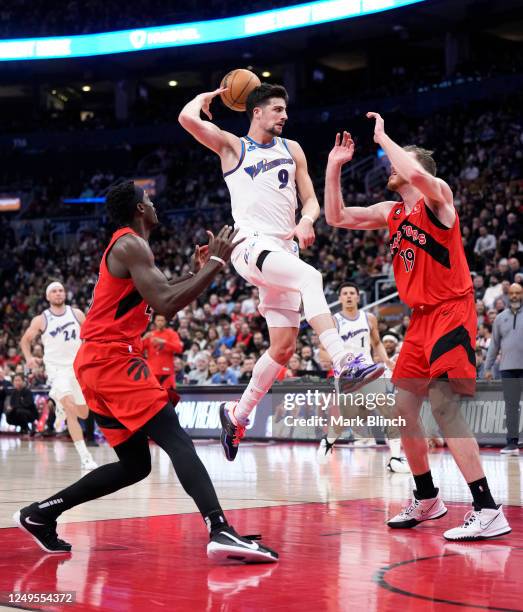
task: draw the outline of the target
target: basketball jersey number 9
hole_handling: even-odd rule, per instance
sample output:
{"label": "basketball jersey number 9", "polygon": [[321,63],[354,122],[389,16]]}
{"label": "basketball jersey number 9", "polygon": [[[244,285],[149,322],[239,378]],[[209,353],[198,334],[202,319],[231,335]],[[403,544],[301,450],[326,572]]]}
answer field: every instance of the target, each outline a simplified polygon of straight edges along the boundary
{"label": "basketball jersey number 9", "polygon": [[279,188],[280,189],[282,189],[286,187],[288,183],[289,178],[289,174],[288,170],[284,169],[281,169],[278,173],[278,179],[280,183]]}

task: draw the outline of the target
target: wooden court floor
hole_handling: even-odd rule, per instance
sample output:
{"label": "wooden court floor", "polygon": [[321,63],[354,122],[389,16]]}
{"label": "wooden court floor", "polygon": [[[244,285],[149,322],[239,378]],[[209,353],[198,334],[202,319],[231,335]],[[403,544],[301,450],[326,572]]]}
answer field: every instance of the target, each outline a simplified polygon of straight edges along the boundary
{"label": "wooden court floor", "polygon": [[[280,552],[279,564],[255,566],[215,566],[205,556],[207,537],[203,522],[177,481],[166,454],[152,445],[153,472],[144,482],[72,510],[60,517],[59,533],[74,545],[71,555],[45,555],[26,534],[13,527],[11,516],[17,508],[50,495],[80,477],[79,463],[73,445],[64,441],[25,440],[0,436],[0,605],[27,609],[100,611],[213,610],[225,611],[280,610],[384,610],[523,610],[523,530],[521,458],[500,456],[496,451],[483,451],[485,470],[495,497],[503,506],[514,531],[502,538],[481,543],[450,544],[441,537],[444,530],[461,523],[470,506],[469,491],[445,449],[430,456],[435,481],[450,509],[445,517],[410,530],[390,532],[384,521],[397,511],[410,495],[413,481],[409,475],[387,473],[385,448],[365,449],[340,448],[328,465],[317,465],[315,444],[243,444],[234,464],[226,461],[216,442],[197,442],[197,449],[214,482],[230,523],[241,533],[262,533],[265,542]],[[74,593],[75,603],[39,606],[31,603],[10,602],[9,593]],[[105,446],[92,450],[98,463],[114,461],[113,451]]]}

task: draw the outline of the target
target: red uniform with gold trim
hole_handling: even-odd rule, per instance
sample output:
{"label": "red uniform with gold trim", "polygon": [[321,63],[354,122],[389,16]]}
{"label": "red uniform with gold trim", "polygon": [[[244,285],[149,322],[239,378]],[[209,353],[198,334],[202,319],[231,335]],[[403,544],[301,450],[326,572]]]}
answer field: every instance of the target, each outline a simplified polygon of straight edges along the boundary
{"label": "red uniform with gold trim", "polygon": [[175,388],[176,385],[174,377],[174,356],[183,352],[183,345],[177,332],[171,329],[167,328],[162,330],[157,329],[151,332],[143,341],[143,346],[147,356],[147,360],[153,373],[158,379],[161,385],[166,389]]}
{"label": "red uniform with gold trim", "polygon": [[76,375],[87,403],[95,415],[95,419],[111,446],[115,446],[125,441],[164,407],[169,401],[167,392],[152,374],[144,357],[141,337],[150,320],[151,310],[141,297],[131,278],[117,278],[108,271],[106,257],[118,239],[128,234],[137,234],[127,226],[115,232],[101,259],[99,277],[94,292],[92,303],[81,330],[82,344],[75,359],[74,366]]}
{"label": "red uniform with gold trim", "polygon": [[463,248],[458,215],[450,229],[443,225],[422,198],[407,215],[403,202],[396,204],[389,213],[390,251],[393,258],[394,275],[401,300],[413,309],[411,320],[393,375],[393,382],[420,395],[426,395],[431,380],[447,376],[455,392],[473,395],[476,381],[475,348],[477,321],[470,272]]}

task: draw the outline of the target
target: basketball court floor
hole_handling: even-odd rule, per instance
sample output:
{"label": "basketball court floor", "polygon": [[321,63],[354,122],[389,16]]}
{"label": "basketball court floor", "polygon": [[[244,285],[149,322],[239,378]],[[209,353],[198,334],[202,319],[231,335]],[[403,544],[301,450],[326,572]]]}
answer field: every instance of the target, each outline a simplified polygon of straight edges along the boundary
{"label": "basketball court floor", "polygon": [[[80,476],[78,457],[71,443],[63,441],[25,440],[8,436],[0,438],[1,501],[0,508],[0,609],[35,609],[77,611],[241,610],[362,610],[369,611],[523,610],[523,531],[521,458],[500,456],[495,450],[482,452],[487,476],[496,499],[503,504],[514,531],[506,537],[481,543],[447,543],[442,536],[443,530],[459,524],[470,507],[468,490],[446,450],[437,450],[430,457],[436,485],[440,487],[450,510],[444,518],[407,530],[390,531],[384,519],[397,512],[412,492],[411,476],[387,473],[385,448],[357,449],[341,447],[328,465],[317,465],[315,444],[243,443],[235,463],[227,463],[217,442],[197,442],[197,451],[209,470],[230,523],[242,534],[262,533],[265,543],[280,552],[279,564],[248,566],[216,566],[206,558],[207,534],[202,519],[178,483],[167,456],[156,446],[152,446],[153,472],[145,481],[112,495],[71,510],[61,517],[59,533],[74,546],[72,554],[45,555],[26,534],[13,527],[12,513],[26,503],[43,499]],[[16,600],[8,594],[65,593],[74,593],[74,603],[40,605]],[[116,459],[109,446],[92,449],[99,464]]]}

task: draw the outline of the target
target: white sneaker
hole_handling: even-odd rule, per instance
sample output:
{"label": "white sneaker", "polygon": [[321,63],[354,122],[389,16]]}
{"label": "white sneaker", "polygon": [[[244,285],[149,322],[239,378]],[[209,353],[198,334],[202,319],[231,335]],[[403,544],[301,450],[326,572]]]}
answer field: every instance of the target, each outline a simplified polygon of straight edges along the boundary
{"label": "white sneaker", "polygon": [[419,500],[415,498],[411,500],[409,504],[402,511],[387,522],[387,525],[392,528],[411,528],[424,521],[436,519],[443,517],[448,511],[438,492],[437,496],[432,498]]}
{"label": "white sneaker", "polygon": [[410,474],[411,471],[406,458],[404,457],[391,457],[387,465],[388,470],[395,473],[399,473]]}
{"label": "white sneaker", "polygon": [[81,469],[84,470],[93,470],[97,468],[98,464],[96,463],[91,455],[90,455],[81,459]]}
{"label": "white sneaker", "polygon": [[448,530],[443,534],[445,539],[455,541],[470,541],[487,539],[507,534],[511,532],[511,528],[503,512],[502,505],[497,509],[492,509],[484,508],[480,510],[471,510],[465,516],[463,525],[459,527]]}
{"label": "white sneaker", "polygon": [[317,459],[318,463],[322,464],[326,464],[332,459],[333,455],[333,451],[335,443],[329,443],[325,435],[321,440],[319,446],[317,450]]}

